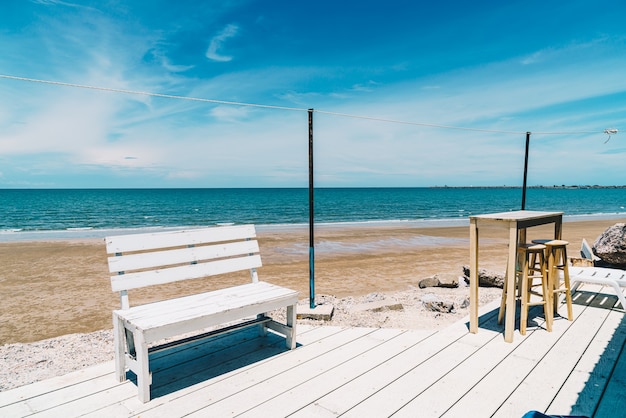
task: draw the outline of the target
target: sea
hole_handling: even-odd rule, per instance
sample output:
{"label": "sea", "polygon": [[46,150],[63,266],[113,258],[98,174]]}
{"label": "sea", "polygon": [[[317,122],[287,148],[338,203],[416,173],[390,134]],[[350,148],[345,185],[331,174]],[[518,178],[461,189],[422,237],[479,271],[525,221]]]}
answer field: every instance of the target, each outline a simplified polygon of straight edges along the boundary
{"label": "sea", "polygon": [[[309,226],[309,190],[305,188],[265,188],[195,189],[0,189],[0,242],[47,239],[103,238],[107,235],[228,224],[256,224],[259,230]],[[357,225],[405,225],[409,227],[450,226],[468,225],[470,215],[520,210],[522,202],[522,189],[511,187],[427,187],[419,188],[314,188],[314,224],[330,226]],[[526,190],[525,208],[529,210],[563,211],[565,219],[593,219],[626,217],[626,188],[574,187],[539,187]]]}

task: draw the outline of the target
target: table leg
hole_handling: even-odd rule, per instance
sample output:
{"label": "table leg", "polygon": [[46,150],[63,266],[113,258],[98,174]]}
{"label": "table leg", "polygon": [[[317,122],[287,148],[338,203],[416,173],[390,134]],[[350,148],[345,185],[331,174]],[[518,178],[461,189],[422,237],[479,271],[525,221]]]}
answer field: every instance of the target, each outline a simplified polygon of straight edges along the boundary
{"label": "table leg", "polygon": [[515,306],[516,302],[515,298],[516,264],[517,252],[518,230],[516,224],[512,223],[509,229],[509,250],[507,267],[506,280],[504,284],[507,288],[505,327],[505,342],[513,342],[513,337],[515,325]]}
{"label": "table leg", "polygon": [[478,289],[479,285],[478,280],[478,228],[475,220],[471,218],[470,223],[470,333],[478,333],[478,307],[479,303],[478,298]]}
{"label": "table leg", "polygon": [[562,238],[562,219],[560,219],[555,222],[555,228],[554,239],[559,240]]}

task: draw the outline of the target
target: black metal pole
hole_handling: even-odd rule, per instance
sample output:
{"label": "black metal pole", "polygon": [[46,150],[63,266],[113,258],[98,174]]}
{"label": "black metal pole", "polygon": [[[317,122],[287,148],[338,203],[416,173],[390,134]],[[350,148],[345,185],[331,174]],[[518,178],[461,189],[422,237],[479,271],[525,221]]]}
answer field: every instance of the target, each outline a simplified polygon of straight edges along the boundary
{"label": "black metal pole", "polygon": [[522,197],[521,210],[525,210],[526,199],[527,179],[528,164],[529,150],[529,144],[531,132],[526,132],[525,155],[524,169],[523,180]]}
{"label": "black metal pole", "polygon": [[314,109],[308,109],[309,158],[309,273],[310,307],[311,309],[315,308],[314,264],[314,186],[313,167],[314,169],[313,160],[313,115]]}

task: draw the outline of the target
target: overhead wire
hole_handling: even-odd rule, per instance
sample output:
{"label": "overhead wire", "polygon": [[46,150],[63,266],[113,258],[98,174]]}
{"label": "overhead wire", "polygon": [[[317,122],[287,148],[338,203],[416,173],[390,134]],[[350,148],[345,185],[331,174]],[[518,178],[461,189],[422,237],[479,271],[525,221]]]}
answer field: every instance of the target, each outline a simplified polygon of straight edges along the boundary
{"label": "overhead wire", "polygon": [[94,90],[109,92],[122,93],[132,95],[137,95],[161,98],[183,100],[209,103],[216,104],[231,105],[281,110],[298,111],[306,111],[308,109],[269,105],[230,101],[183,96],[149,92],[96,86],[46,80],[6,75],[0,74],[0,78],[37,83],[54,85]]}
{"label": "overhead wire", "polygon": [[[517,135],[526,134],[527,132],[464,127],[431,123],[407,121],[368,116],[358,115],[314,109],[261,104],[192,97],[123,89],[47,80],[0,74],[0,78],[13,80],[69,87],[101,91],[170,99],[182,100],[206,103],[267,109],[306,112],[312,111],[316,113],[342,117],[398,124],[428,127],[443,129],[493,133]],[[534,135],[578,135],[603,133],[608,135],[607,141],[610,140],[612,134],[618,133],[618,129],[605,129],[601,131],[548,132],[530,132]]]}

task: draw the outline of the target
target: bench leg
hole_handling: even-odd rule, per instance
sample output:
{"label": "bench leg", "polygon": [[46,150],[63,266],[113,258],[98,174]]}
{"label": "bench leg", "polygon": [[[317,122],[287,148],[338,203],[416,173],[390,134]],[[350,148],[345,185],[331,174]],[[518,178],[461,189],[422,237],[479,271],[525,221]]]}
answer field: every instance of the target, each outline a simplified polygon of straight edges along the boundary
{"label": "bench leg", "polygon": [[291,305],[287,307],[286,324],[290,329],[289,335],[286,335],[286,345],[288,349],[294,349],[296,346],[296,317],[297,313],[296,309],[296,305]]}
{"label": "bench leg", "polygon": [[114,336],[115,358],[115,373],[117,378],[120,383],[126,380],[125,348],[125,332],[123,324],[120,318],[113,312],[113,326]]}
{"label": "bench leg", "polygon": [[137,365],[138,365],[137,375],[138,397],[144,403],[150,401],[150,393],[151,377],[149,367],[149,361],[148,348],[141,331],[137,331],[132,335],[134,335],[136,354]]}
{"label": "bench leg", "polygon": [[626,298],[619,285],[615,282],[614,281],[611,285],[615,292],[618,299],[621,304],[623,310],[626,310]]}
{"label": "bench leg", "polygon": [[[258,324],[258,333],[260,337],[265,337],[267,334],[267,326],[265,323],[262,323]],[[259,319],[262,317],[266,316],[265,312],[264,314],[258,314],[257,317]]]}

